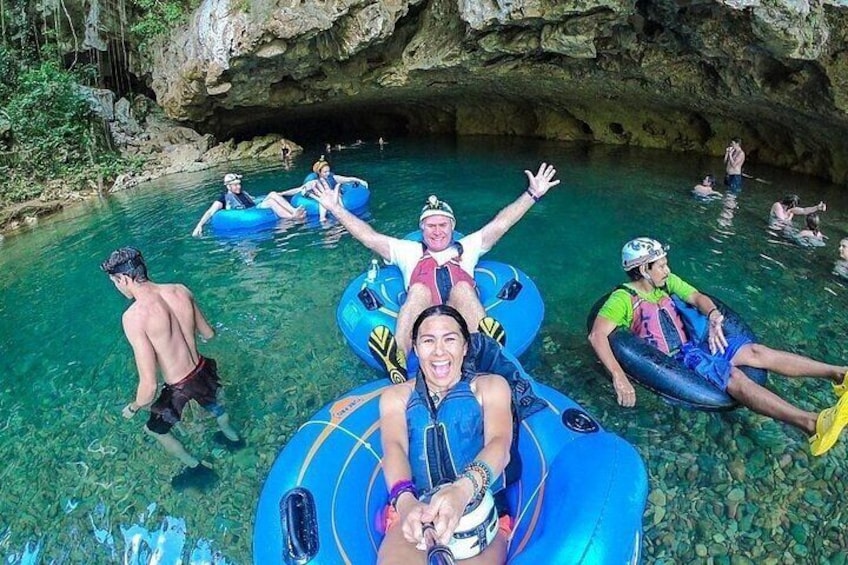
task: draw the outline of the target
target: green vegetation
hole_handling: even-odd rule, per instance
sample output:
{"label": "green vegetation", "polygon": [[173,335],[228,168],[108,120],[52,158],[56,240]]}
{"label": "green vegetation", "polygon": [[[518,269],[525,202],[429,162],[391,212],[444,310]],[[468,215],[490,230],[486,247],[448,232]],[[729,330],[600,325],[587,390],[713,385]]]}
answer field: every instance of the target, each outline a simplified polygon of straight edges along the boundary
{"label": "green vegetation", "polygon": [[130,0],[130,4],[135,8],[134,12],[139,14],[129,29],[138,41],[139,48],[143,50],[148,48],[151,40],[165,34],[184,22],[189,14],[200,5],[200,0]]}
{"label": "green vegetation", "polygon": [[6,48],[0,46],[0,160],[0,172],[6,181],[0,186],[0,203],[6,204],[38,196],[44,189],[44,183],[60,178],[67,189],[77,189],[113,177],[120,166],[119,156],[108,150],[100,119],[93,114],[77,85],[86,81],[85,75],[64,70],[52,61],[43,61],[28,66]]}
{"label": "green vegetation", "polygon": [[[105,186],[121,172],[139,164],[125,161],[111,149],[104,123],[90,108],[78,85],[95,85],[102,82],[95,68],[79,65],[76,54],[67,53],[70,45],[77,46],[85,25],[78,12],[69,12],[62,3],[45,10],[29,0],[2,0],[0,4],[0,173],[5,181],[0,186],[0,206],[39,196],[51,186],[66,191]],[[140,49],[147,47],[154,38],[162,36],[185,21],[189,13],[199,5],[200,0],[120,0],[121,9],[117,11],[129,20],[120,22],[121,29],[129,30],[130,42]]]}

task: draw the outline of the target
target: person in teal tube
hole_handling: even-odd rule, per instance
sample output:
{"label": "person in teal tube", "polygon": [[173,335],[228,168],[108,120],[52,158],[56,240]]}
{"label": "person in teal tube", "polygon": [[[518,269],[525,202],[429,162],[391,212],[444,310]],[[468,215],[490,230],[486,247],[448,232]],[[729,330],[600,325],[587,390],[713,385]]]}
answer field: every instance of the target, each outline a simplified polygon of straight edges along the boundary
{"label": "person in teal tube", "polygon": [[202,235],[203,226],[220,210],[247,209],[255,207],[271,209],[279,219],[300,219],[305,217],[305,210],[301,208],[294,208],[283,196],[291,196],[297,193],[299,188],[290,189],[280,193],[271,191],[258,204],[252,196],[242,189],[242,175],[228,172],[224,177],[223,182],[225,189],[202,216],[192,232],[193,237],[198,237]]}
{"label": "person in teal tube", "polygon": [[[311,174],[307,176],[307,181],[301,186],[301,192],[306,195],[313,191],[315,187],[319,186],[333,194],[335,203],[341,206],[344,205],[341,198],[342,190],[342,185],[350,183],[356,183],[366,188],[370,188],[366,180],[356,177],[339,175],[332,172],[329,162],[322,156],[313,165]],[[323,222],[326,218],[327,208],[319,203],[319,220]]]}
{"label": "person in teal tube", "polygon": [[[624,407],[635,406],[635,389],[611,350],[609,335],[618,327],[628,328],[667,355],[674,355],[678,360],[743,405],[759,413],[794,426],[808,434],[812,455],[821,455],[831,448],[848,422],[848,366],[835,366],[753,342],[746,336],[725,337],[722,326],[723,316],[712,300],[670,271],[667,248],[654,239],[639,237],[628,242],[622,249],[622,266],[631,281],[613,291],[599,311],[589,335],[589,340],[596,354],[611,376],[618,403]],[[746,366],[764,369],[791,377],[814,377],[832,381],[834,393],[840,398],[834,406],[816,413],[800,409],[746,376],[739,366]],[[673,294],[696,308],[709,320],[706,343],[696,343],[689,340],[681,317],[672,299]]]}

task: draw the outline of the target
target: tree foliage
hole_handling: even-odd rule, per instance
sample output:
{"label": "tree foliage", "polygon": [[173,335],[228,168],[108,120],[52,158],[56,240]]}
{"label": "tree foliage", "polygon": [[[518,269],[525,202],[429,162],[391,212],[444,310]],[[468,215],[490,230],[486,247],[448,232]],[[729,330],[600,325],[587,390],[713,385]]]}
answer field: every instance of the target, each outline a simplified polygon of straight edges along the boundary
{"label": "tree foliage", "polygon": [[84,183],[88,180],[112,176],[119,157],[107,149],[101,136],[96,135],[99,119],[93,113],[79,90],[80,74],[62,69],[54,61],[43,61],[27,66],[10,50],[0,47],[0,106],[0,143],[3,153],[0,169],[6,180],[0,187],[0,201],[18,201],[41,194],[42,183],[61,177],[68,179],[71,185]]}
{"label": "tree foliage", "polygon": [[[78,84],[97,84],[90,69],[77,67],[69,69],[64,67],[67,32],[65,25],[82,30],[86,24],[82,21],[70,22],[71,14],[28,0],[1,0],[0,5],[0,135],[0,172],[5,180],[0,186],[0,205],[40,195],[44,183],[61,179],[68,189],[90,186],[93,181],[107,181],[129,165],[108,148],[102,121],[93,114],[79,88]],[[200,0],[121,0],[129,10],[119,12],[130,20],[121,22],[122,31],[127,25],[135,47],[144,48],[152,39],[164,35],[185,21],[189,13],[199,5]]]}
{"label": "tree foliage", "polygon": [[161,36],[185,22],[189,13],[200,5],[200,0],[130,0],[131,5],[134,6],[136,15],[130,29],[142,49],[146,48],[151,40]]}

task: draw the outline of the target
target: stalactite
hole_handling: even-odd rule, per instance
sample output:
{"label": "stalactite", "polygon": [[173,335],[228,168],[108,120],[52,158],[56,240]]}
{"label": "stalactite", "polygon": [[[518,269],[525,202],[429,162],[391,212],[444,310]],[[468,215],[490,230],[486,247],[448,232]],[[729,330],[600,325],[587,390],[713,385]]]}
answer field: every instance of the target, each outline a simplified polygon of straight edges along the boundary
{"label": "stalactite", "polygon": [[114,40],[107,41],[107,52],[106,54],[109,59],[110,65],[110,69],[113,79],[113,88],[120,97],[122,93],[120,71],[119,66],[119,62],[115,56],[113,47],[114,45]]}
{"label": "stalactite", "polygon": [[98,88],[104,88],[105,86],[103,81],[102,70],[102,63],[100,57],[100,51],[92,47],[91,49],[94,53],[94,59],[96,62],[97,70],[97,74]]}
{"label": "stalactite", "polygon": [[132,82],[129,70],[129,59],[126,47],[127,43],[125,35],[126,9],[125,0],[119,0],[119,16],[120,30],[121,44],[123,59],[123,67],[128,85],[128,92],[132,92]]}

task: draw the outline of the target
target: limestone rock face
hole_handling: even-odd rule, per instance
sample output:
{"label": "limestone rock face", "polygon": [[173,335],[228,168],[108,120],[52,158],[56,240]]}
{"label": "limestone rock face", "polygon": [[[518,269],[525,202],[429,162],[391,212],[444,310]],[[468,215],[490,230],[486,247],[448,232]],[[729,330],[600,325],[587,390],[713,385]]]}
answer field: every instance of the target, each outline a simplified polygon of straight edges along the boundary
{"label": "limestone rock face", "polygon": [[721,155],[730,137],[741,136],[751,162],[769,163],[842,181],[848,178],[848,3],[843,0],[305,0],[204,0],[187,25],[163,41],[144,69],[166,115],[223,138],[291,130],[312,123],[331,132],[349,128],[362,132],[441,132],[521,135],[699,151]]}

